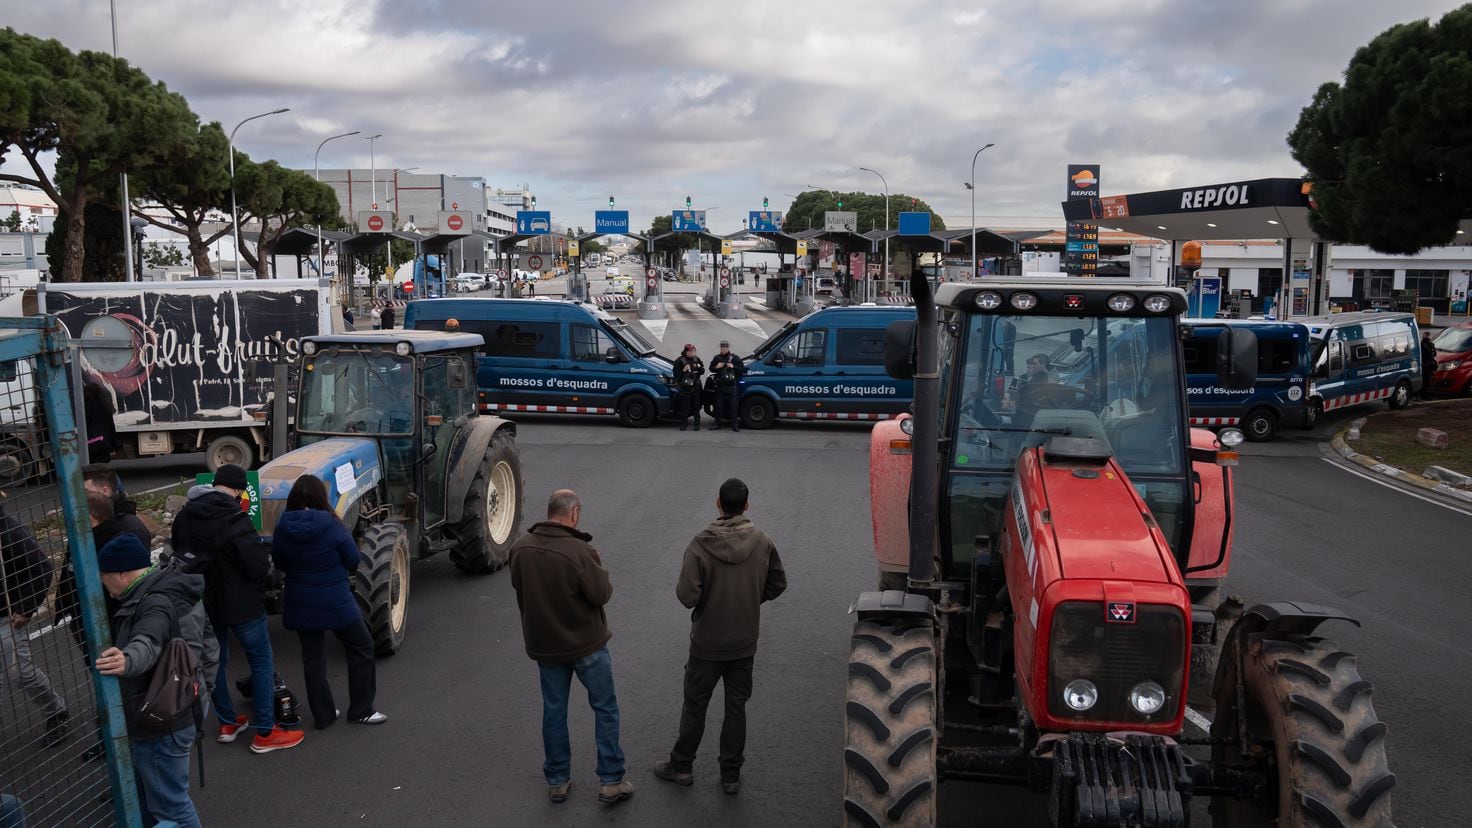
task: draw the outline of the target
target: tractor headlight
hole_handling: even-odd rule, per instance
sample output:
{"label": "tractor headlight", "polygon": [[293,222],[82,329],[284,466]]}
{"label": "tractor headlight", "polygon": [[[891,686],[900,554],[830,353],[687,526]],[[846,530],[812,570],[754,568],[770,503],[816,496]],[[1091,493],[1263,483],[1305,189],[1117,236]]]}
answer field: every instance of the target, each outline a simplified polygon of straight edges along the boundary
{"label": "tractor headlight", "polygon": [[398,342],[395,348],[395,352],[398,356],[405,357],[410,355],[412,348],[411,344],[407,342]]}
{"label": "tractor headlight", "polygon": [[900,421],[900,427],[903,433],[907,435],[913,435],[914,431],[914,421],[913,417],[910,417]]}
{"label": "tractor headlight", "polygon": [[1144,716],[1151,716],[1158,712],[1164,707],[1166,696],[1164,689],[1157,683],[1153,681],[1145,681],[1137,685],[1131,690],[1129,700],[1133,709]]}
{"label": "tractor headlight", "polygon": [[1245,435],[1240,429],[1234,428],[1223,428],[1218,433],[1218,440],[1225,446],[1231,448],[1241,445],[1245,440]]}
{"label": "tractor headlight", "polygon": [[312,356],[316,354],[317,350],[317,346],[315,342],[308,340],[301,343],[302,353],[307,356]]}
{"label": "tractor headlight", "polygon": [[1094,683],[1086,679],[1075,679],[1065,686],[1063,692],[1063,698],[1068,707],[1077,712],[1084,712],[1094,707],[1098,699],[1098,692]]}

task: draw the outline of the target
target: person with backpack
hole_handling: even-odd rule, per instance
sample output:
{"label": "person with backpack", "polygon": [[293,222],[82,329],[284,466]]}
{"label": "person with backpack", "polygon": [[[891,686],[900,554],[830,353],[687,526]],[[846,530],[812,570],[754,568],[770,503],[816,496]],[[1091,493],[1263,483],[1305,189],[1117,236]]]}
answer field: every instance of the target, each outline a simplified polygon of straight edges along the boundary
{"label": "person with backpack", "polygon": [[375,725],[387,722],[387,717],[373,706],[376,688],[374,642],[352,592],[351,581],[360,564],[360,555],[356,542],[330,506],[325,485],[318,477],[306,473],[297,479],[288,496],[284,513],[273,534],[271,553],[278,569],[285,574],[283,627],[298,632],[308,701],[317,729],[325,729],[335,722],[339,715],[328,680],[324,650],[324,633],[330,630],[343,645],[347,656],[349,688],[348,722]]}
{"label": "person with backpack", "polygon": [[[176,516],[172,528],[171,546],[175,560],[187,572],[205,576],[204,605],[220,645],[219,662],[211,700],[221,724],[216,741],[231,744],[245,728],[255,729],[251,750],[261,754],[297,746],[305,737],[301,731],[286,731],[274,720],[275,670],[265,607],[266,578],[270,569],[270,553],[241,506],[240,496],[248,485],[245,470],[236,464],[224,464],[216,471],[212,490],[191,497]],[[245,651],[250,667],[254,718],[236,715],[227,674],[229,640],[232,634]]]}
{"label": "person with backpack", "polygon": [[185,828],[201,825],[189,792],[189,761],[203,714],[203,680],[201,668],[205,614],[201,601],[205,579],[170,567],[153,566],[148,549],[130,533],[120,534],[96,553],[102,586],[118,605],[113,616],[114,645],[103,651],[95,662],[99,674],[120,678],[123,707],[136,777],[142,792],[145,825],[167,820]]}

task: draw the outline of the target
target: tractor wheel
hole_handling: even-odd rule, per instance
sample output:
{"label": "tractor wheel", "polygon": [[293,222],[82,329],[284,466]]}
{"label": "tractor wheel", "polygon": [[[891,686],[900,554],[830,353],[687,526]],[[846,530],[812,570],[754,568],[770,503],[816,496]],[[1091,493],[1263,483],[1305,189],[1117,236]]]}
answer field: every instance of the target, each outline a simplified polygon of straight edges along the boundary
{"label": "tractor wheel", "polygon": [[354,594],[374,640],[378,655],[393,655],[402,647],[406,628],[410,581],[410,561],[408,540],[403,526],[397,523],[379,523],[371,525],[359,543],[361,560],[354,582]]}
{"label": "tractor wheel", "polygon": [[462,521],[455,528],[456,545],[450,551],[450,559],[462,571],[473,573],[489,573],[501,568],[507,561],[511,546],[518,536],[524,501],[519,451],[513,439],[508,434],[497,434],[493,438],[467,493]]}
{"label": "tractor wheel", "polygon": [[[1214,763],[1233,765],[1251,764],[1276,768],[1277,785],[1257,802],[1218,798],[1211,805],[1215,826],[1392,826],[1390,791],[1397,779],[1389,770],[1385,745],[1386,725],[1378,720],[1371,699],[1372,684],[1360,678],[1354,656],[1325,639],[1295,635],[1272,639],[1247,637],[1241,657],[1224,660],[1217,714],[1211,735],[1232,741],[1212,747]],[[1249,750],[1243,756],[1239,736],[1239,722],[1245,722]],[[1236,675],[1240,664],[1244,693],[1240,703],[1236,698]]]}
{"label": "tractor wheel", "polygon": [[1411,404],[1411,392],[1409,383],[1403,380],[1397,384],[1388,400],[1389,407],[1394,410],[1406,409]]}
{"label": "tractor wheel", "polygon": [[1224,640],[1228,632],[1242,614],[1244,604],[1239,598],[1226,595],[1219,580],[1210,586],[1192,587],[1190,591],[1193,605],[1210,608],[1216,617],[1216,622],[1213,640],[1209,642],[1197,642],[1193,640],[1188,680],[1187,701],[1196,710],[1208,713],[1215,709],[1214,680],[1217,673]]}
{"label": "tractor wheel", "polygon": [[938,663],[932,626],[907,619],[857,622],[851,641],[845,723],[846,740],[844,786],[844,813],[846,826],[933,826],[936,822],[938,714],[936,679]]}

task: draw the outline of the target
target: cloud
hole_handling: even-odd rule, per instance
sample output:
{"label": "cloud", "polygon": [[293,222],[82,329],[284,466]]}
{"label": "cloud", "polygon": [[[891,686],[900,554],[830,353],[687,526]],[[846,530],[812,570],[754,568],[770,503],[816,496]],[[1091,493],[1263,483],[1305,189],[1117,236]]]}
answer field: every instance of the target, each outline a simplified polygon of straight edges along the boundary
{"label": "cloud", "polygon": [[[985,215],[1057,215],[1069,162],[1098,163],[1105,194],[1297,173],[1284,138],[1319,83],[1338,78],[1354,50],[1391,24],[1450,11],[1454,2],[1351,0],[1027,0],[892,2],[873,0],[748,0],[736,6],[634,0],[608,5],[555,0],[515,4],[454,0],[318,0],[314,3],[159,0],[119,8],[121,53],[186,96],[202,118],[227,124],[280,105],[293,111],[243,127],[237,141],[250,154],[309,169],[317,141],[335,131],[379,132],[377,164],[484,177],[495,187],[529,182],[562,222],[587,225],[593,208],[613,192],[641,226],[693,194],[697,205],[723,207],[711,216],[716,229],[730,229],[766,195],[777,209],[806,185],[878,191],[878,179],[857,167],[883,171],[893,191],[924,197],[957,227],[968,221],[970,163],[977,146],[995,143],[977,162],[978,211]],[[80,48],[110,48],[107,7],[89,0],[2,1],[8,25]],[[323,166],[368,166],[368,145],[345,139],[324,149]]]}

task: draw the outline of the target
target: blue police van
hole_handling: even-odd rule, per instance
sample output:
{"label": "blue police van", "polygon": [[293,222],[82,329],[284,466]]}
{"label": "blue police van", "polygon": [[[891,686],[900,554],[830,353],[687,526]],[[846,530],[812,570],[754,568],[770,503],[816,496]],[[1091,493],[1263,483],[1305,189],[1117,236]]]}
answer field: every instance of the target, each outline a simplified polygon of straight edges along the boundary
{"label": "blue police van", "polygon": [[747,371],[740,383],[740,414],[744,427],[759,429],[771,427],[778,419],[819,420],[882,420],[910,410],[913,394],[912,381],[889,378],[883,368],[885,328],[893,321],[913,320],[917,314],[911,306],[862,306],[825,308],[786,324],[743,360]]}
{"label": "blue police van", "polygon": [[407,306],[403,327],[421,330],[445,330],[447,320],[455,320],[460,332],[481,334],[485,342],[476,368],[480,404],[483,411],[613,415],[628,427],[646,427],[672,412],[673,363],[655,353],[653,346],[622,321],[592,306],[564,301],[526,299],[448,298],[412,301]]}
{"label": "blue police van", "polygon": [[1415,316],[1409,313],[1366,311],[1305,319],[1311,338],[1311,366],[1310,404],[1323,412],[1377,400],[1384,400],[1393,408],[1405,408],[1421,389],[1420,336]]}
{"label": "blue police van", "polygon": [[[1311,428],[1316,421],[1318,410],[1311,402],[1309,391],[1310,357],[1310,329],[1299,322],[1207,319],[1185,319],[1183,325],[1187,331],[1183,344],[1190,423],[1194,426],[1239,426],[1250,441],[1268,440],[1281,428]],[[1249,389],[1226,389],[1217,384],[1217,368],[1220,342],[1228,327],[1249,328],[1257,337],[1259,362],[1256,383]]]}

